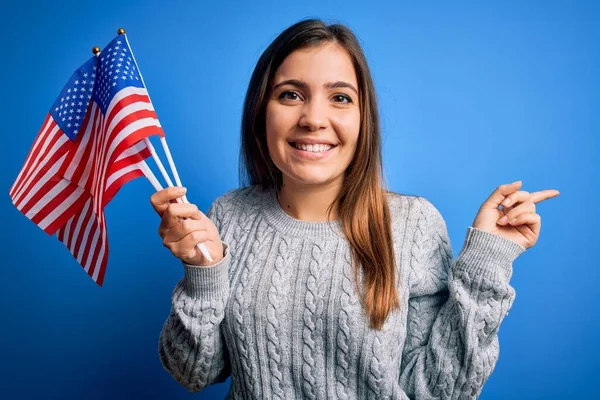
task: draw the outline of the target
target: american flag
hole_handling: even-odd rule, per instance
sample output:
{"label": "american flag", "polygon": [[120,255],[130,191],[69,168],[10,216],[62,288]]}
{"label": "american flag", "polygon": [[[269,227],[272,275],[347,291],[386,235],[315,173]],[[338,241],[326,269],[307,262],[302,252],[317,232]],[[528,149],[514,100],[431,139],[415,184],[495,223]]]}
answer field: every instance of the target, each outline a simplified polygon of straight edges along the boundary
{"label": "american flag", "polygon": [[64,244],[90,277],[99,285],[103,284],[108,258],[108,240],[104,208],[125,183],[144,174],[145,160],[151,155],[143,139],[153,135],[164,136],[125,34],[115,37],[98,56],[93,57],[75,72],[53,105],[10,192],[13,202],[18,209],[48,234],[55,235]]}

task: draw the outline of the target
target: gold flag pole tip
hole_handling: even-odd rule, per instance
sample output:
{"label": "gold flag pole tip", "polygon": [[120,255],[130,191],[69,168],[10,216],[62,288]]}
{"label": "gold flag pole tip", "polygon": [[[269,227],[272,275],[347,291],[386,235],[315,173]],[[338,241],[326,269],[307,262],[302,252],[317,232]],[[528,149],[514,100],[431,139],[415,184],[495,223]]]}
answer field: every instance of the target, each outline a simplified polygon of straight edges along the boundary
{"label": "gold flag pole tip", "polygon": [[98,46],[94,46],[92,50],[93,54],[97,55],[101,51],[99,47]]}
{"label": "gold flag pole tip", "polygon": [[117,34],[122,35],[120,34],[124,34],[126,33],[125,30],[126,29],[120,28],[117,30]]}

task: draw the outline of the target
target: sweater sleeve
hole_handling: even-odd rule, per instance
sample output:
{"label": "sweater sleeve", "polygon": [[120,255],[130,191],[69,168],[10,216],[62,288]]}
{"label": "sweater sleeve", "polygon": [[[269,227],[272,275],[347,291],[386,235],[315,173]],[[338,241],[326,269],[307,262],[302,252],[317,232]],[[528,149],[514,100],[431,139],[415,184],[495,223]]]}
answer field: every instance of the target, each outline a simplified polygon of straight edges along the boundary
{"label": "sweater sleeve", "polygon": [[[228,272],[230,260],[229,245],[223,241],[224,258],[218,263],[208,267],[193,266],[183,263],[184,275],[177,283],[171,295],[171,310],[160,334],[158,349],[161,363],[167,372],[190,392],[197,392],[211,384],[225,381],[231,372],[229,357],[220,328],[224,315],[225,306],[229,296],[229,283]],[[215,224],[222,236],[220,222],[222,217],[218,213],[218,199],[210,207],[207,215]]]}
{"label": "sweater sleeve", "polygon": [[408,303],[407,336],[402,356],[402,367],[399,378],[400,385],[410,398],[415,400],[436,399],[477,399],[494,368],[499,356],[498,329],[515,298],[515,291],[509,283],[512,273],[512,263],[526,249],[515,242],[469,226],[463,247],[457,259],[453,260],[452,248],[444,219],[432,203],[419,196],[417,201],[421,203],[419,220],[413,247],[414,258],[410,270],[412,284]]}

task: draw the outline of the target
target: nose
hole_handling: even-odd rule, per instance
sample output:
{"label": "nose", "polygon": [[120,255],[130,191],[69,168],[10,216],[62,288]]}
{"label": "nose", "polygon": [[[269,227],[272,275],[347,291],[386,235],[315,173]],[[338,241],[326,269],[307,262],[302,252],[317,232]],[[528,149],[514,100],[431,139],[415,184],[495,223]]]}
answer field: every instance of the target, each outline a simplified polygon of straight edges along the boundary
{"label": "nose", "polygon": [[327,127],[328,120],[327,113],[327,105],[315,98],[307,102],[302,106],[302,112],[299,119],[298,123],[300,127],[308,129],[310,131],[316,131],[323,128]]}

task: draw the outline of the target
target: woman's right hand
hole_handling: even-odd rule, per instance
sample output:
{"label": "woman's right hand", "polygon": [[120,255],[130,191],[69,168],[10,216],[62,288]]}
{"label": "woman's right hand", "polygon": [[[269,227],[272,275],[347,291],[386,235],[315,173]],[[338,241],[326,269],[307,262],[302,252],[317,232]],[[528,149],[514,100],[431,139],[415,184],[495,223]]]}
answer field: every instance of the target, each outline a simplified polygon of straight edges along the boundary
{"label": "woman's right hand", "polygon": [[[163,244],[178,258],[187,264],[199,266],[208,266],[216,264],[223,259],[223,245],[218,231],[214,223],[193,204],[177,203],[176,199],[182,197],[185,193],[185,188],[177,187],[169,187],[153,194],[150,199],[152,206],[162,219],[158,231],[163,240]],[[213,260],[209,262],[202,254],[195,244],[203,242]]]}

